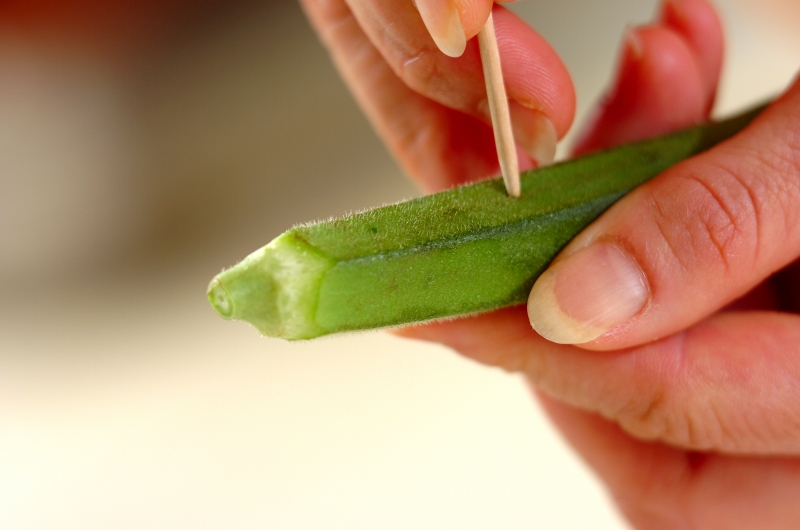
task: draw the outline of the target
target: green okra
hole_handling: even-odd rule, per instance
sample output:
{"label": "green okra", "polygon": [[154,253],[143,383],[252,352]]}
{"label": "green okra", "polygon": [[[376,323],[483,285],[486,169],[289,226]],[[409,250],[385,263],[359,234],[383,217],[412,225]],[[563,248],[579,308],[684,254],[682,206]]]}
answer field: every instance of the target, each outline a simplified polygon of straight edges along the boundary
{"label": "green okra", "polygon": [[324,222],[296,226],[213,279],[208,290],[209,300],[222,317],[250,322],[264,335],[289,339],[308,339],[331,333],[387,327],[487,311],[525,302],[534,281],[568,242],[624,194],[678,162],[696,154],[737,133],[755,117],[760,108],[727,120],[705,124],[677,133],[604,151],[523,174],[521,199],[508,197],[501,179],[490,180]]}

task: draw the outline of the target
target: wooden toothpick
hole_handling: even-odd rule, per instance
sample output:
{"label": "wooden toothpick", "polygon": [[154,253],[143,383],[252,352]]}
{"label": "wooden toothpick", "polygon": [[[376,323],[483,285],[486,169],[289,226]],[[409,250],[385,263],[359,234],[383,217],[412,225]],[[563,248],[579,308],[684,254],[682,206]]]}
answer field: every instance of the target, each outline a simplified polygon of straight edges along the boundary
{"label": "wooden toothpick", "polygon": [[503,79],[499,52],[492,14],[490,13],[487,22],[478,34],[479,44],[495,141],[501,170],[508,195],[515,197],[519,197],[521,193],[519,169],[509,110],[507,96]]}

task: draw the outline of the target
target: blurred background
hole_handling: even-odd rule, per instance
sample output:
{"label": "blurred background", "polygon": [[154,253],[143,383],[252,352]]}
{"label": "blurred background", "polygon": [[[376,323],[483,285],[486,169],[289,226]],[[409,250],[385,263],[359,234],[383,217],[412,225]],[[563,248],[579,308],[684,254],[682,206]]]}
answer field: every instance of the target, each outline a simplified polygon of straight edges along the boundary
{"label": "blurred background", "polygon": [[[105,3],[95,0],[0,0],[0,308],[0,527],[4,529],[187,528],[350,529],[625,528],[597,482],[549,426],[519,378],[472,364],[441,348],[371,332],[295,345],[262,338],[247,326],[218,319],[204,297],[209,278],[292,225],[416,195],[352,102],[294,1],[146,0]],[[724,114],[781,91],[800,67],[800,4],[794,0],[717,0],[730,39],[718,114]],[[574,76],[579,99],[579,122],[604,90],[624,27],[651,19],[656,3],[648,0],[568,1],[529,0],[511,6],[553,43]]]}

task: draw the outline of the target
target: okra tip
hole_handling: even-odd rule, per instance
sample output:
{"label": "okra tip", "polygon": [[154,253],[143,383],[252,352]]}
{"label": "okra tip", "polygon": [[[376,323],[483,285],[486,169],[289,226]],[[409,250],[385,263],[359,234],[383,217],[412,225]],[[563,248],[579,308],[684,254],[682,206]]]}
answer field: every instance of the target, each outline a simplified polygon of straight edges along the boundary
{"label": "okra tip", "polygon": [[327,270],[333,265],[331,260],[321,255],[306,243],[286,232],[266,246],[249,255],[241,262],[215,276],[210,283],[207,292],[210,303],[222,318],[247,322],[264,335],[294,340],[310,338],[324,333],[315,322],[315,314],[319,283]]}
{"label": "okra tip", "polygon": [[239,320],[248,322],[264,334],[273,336],[279,333],[281,322],[281,314],[276,305],[274,278],[268,262],[266,268],[264,263],[270,252],[266,249],[260,249],[235,266],[221,272],[212,279],[207,290],[207,296],[212,306],[221,317],[230,320]]}
{"label": "okra tip", "polygon": [[233,315],[233,302],[229,294],[216,276],[209,285],[207,292],[208,297],[213,307],[222,318],[231,319]]}

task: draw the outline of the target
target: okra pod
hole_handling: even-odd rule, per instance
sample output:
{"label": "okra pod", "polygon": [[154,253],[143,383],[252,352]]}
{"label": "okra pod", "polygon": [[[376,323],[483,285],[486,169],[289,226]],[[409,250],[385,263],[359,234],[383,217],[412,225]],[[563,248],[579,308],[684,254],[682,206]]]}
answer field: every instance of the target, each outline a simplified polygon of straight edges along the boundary
{"label": "okra pod", "polygon": [[489,180],[328,221],[296,226],[214,278],[208,288],[209,299],[221,317],[249,322],[264,335],[293,340],[308,339],[332,333],[388,327],[488,311],[525,302],[532,285],[560,250],[576,235],[623,195],[676,163],[705,150],[742,129],[759,113],[760,108],[724,121],[701,125],[673,134],[604,151],[523,174],[521,198],[508,197],[501,179]]}

